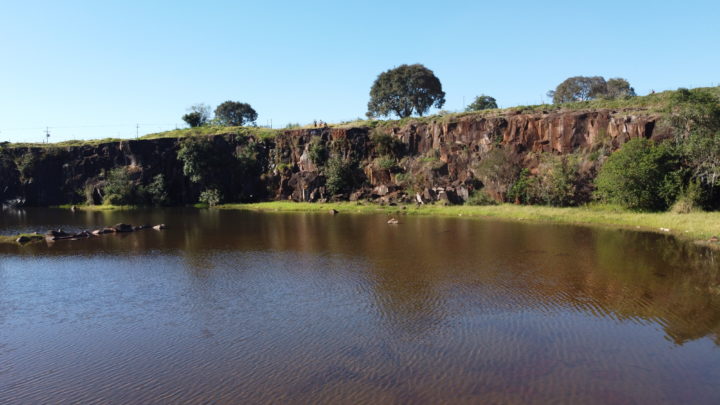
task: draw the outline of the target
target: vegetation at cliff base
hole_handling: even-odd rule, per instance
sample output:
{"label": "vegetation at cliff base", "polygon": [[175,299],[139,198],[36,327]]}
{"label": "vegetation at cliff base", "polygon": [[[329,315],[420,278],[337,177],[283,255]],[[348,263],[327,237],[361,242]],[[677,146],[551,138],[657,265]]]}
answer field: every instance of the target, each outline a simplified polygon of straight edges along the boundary
{"label": "vegetation at cliff base", "polygon": [[354,163],[339,156],[335,156],[330,158],[325,166],[326,188],[330,196],[348,192],[352,188],[354,181],[353,182]]}
{"label": "vegetation at cliff base", "polygon": [[596,180],[598,198],[632,209],[647,210],[665,210],[673,203],[682,188],[683,178],[679,158],[668,144],[657,144],[643,138],[637,138],[631,140],[615,153],[611,154],[601,169]]}

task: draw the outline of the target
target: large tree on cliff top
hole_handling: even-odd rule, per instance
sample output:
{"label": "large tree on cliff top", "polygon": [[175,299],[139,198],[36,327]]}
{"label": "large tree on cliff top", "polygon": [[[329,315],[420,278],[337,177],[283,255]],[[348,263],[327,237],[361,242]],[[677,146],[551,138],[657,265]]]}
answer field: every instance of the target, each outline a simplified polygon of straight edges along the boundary
{"label": "large tree on cliff top", "polygon": [[620,78],[612,78],[606,81],[603,77],[599,76],[590,77],[580,76],[575,76],[567,79],[558,85],[555,90],[548,91],[547,95],[553,99],[553,103],[557,104],[569,102],[586,101],[598,98],[611,99],[625,98],[632,97],[636,95],[634,90],[626,79]]}
{"label": "large tree on cliff top", "polygon": [[553,103],[557,104],[569,102],[586,101],[596,98],[606,93],[607,89],[607,84],[604,78],[599,76],[590,77],[580,76],[575,76],[567,79],[558,85],[555,90],[549,91],[547,95],[553,99]]}
{"label": "large tree on cliff top", "polygon": [[215,111],[215,115],[220,124],[226,126],[241,126],[246,123],[254,123],[258,116],[256,112],[249,104],[245,103],[230,101],[226,101],[218,106]]}
{"label": "large tree on cliff top", "polygon": [[612,78],[607,80],[607,89],[604,97],[610,99],[628,98],[636,96],[635,90],[626,79],[622,78]]}
{"label": "large tree on cliff top", "polygon": [[396,68],[381,73],[374,82],[370,92],[370,100],[368,104],[368,116],[387,116],[393,113],[402,118],[407,117],[415,113],[421,116],[426,113],[432,107],[441,108],[445,101],[445,94],[442,89],[441,83],[431,70],[420,64],[402,65]]}

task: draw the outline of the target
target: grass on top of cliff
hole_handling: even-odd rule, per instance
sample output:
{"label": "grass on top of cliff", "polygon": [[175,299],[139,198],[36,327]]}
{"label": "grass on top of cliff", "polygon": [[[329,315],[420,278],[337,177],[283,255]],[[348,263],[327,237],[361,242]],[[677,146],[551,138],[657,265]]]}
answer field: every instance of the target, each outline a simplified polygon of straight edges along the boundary
{"label": "grass on top of cliff", "polygon": [[[667,112],[672,102],[673,96],[677,93],[675,89],[642,96],[637,96],[628,98],[608,100],[604,99],[558,104],[543,104],[523,106],[517,106],[499,109],[490,109],[478,111],[456,112],[444,112],[423,117],[409,117],[397,120],[366,120],[360,119],[343,122],[336,124],[330,124],[331,127],[343,128],[362,127],[388,127],[401,126],[412,123],[427,123],[435,121],[446,121],[450,122],[465,117],[492,117],[522,113],[528,114],[537,113],[557,113],[565,111],[594,110],[604,109],[619,110],[629,114],[636,113],[656,113],[661,114]],[[695,91],[706,91],[720,99],[720,86],[691,89]]]}
{"label": "grass on top of cliff", "polygon": [[196,136],[233,135],[238,135],[251,136],[262,139],[275,137],[281,130],[262,127],[246,127],[232,126],[228,127],[220,126],[203,126],[201,127],[178,129],[157,133],[149,134],[139,138],[140,139],[178,138]]}
{"label": "grass on top of cliff", "polygon": [[[276,136],[281,130],[262,127],[232,127],[211,126],[177,129],[163,132],[148,134],[137,139],[146,140],[166,138],[179,138],[197,136],[232,135],[237,135],[252,136],[259,139],[272,138]],[[73,140],[54,143],[8,143],[0,144],[0,147],[5,146],[12,148],[60,148],[80,146],[96,146],[101,144],[125,141],[132,141],[135,139],[103,138],[104,139],[82,140]]]}
{"label": "grass on top of cliff", "polygon": [[537,222],[595,225],[635,229],[672,234],[682,239],[704,241],[715,235],[720,235],[720,212],[695,212],[684,214],[668,212],[655,213],[630,211],[613,206],[601,205],[593,205],[578,207],[555,207],[505,204],[481,206],[455,205],[451,206],[433,205],[416,206],[412,205],[386,206],[365,202],[313,203],[303,203],[280,201],[248,204],[228,204],[219,206],[220,209],[238,209],[275,212],[329,212],[332,208],[342,213],[384,213],[390,215],[427,215],[481,217]]}
{"label": "grass on top of cliff", "polygon": [[101,144],[117,142],[123,141],[123,139],[115,138],[101,138],[103,139],[83,140],[71,140],[53,143],[6,143],[0,144],[0,148],[4,146],[11,148],[63,148],[81,146],[96,146]]}
{"label": "grass on top of cliff", "polygon": [[[413,123],[452,122],[465,117],[496,117],[512,114],[560,113],[566,111],[597,110],[601,109],[620,110],[626,114],[665,114],[669,111],[673,98],[677,91],[669,90],[642,96],[637,96],[624,99],[607,100],[603,99],[559,104],[543,104],[464,112],[443,112],[433,115],[421,117],[409,117],[396,120],[365,119],[361,118],[327,125],[331,128],[384,127],[399,127]],[[308,129],[315,128],[314,124],[300,125],[295,124],[283,129],[275,129],[263,127],[234,127],[212,126],[178,129],[150,134],[140,137],[141,140],[166,138],[179,138],[195,136],[234,135],[252,136],[261,139],[272,138],[288,129]],[[0,143],[0,147],[4,146],[12,148],[33,147],[65,147],[93,145],[123,141],[123,139],[110,138],[91,140],[77,140],[54,143]],[[704,91],[720,99],[720,86],[690,89],[694,91]]]}

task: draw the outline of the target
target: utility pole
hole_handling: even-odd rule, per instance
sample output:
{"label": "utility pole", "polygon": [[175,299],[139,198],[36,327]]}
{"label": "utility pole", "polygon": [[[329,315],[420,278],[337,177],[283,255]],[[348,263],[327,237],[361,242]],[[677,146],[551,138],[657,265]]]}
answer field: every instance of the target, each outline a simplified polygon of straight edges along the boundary
{"label": "utility pole", "polygon": [[46,127],[45,137],[46,139],[45,138],[45,143],[49,143],[49,139],[50,135],[49,131],[49,127]]}
{"label": "utility pole", "polygon": [[139,124],[140,123],[136,124],[136,139],[140,138],[139,137]]}

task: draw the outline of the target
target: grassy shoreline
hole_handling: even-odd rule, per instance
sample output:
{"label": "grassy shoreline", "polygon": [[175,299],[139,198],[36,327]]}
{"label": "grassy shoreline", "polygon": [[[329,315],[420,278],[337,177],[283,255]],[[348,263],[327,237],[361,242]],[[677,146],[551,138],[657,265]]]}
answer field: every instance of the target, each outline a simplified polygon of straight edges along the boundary
{"label": "grassy shoreline", "polygon": [[413,215],[458,216],[531,222],[598,226],[647,231],[671,234],[681,239],[719,248],[719,244],[706,242],[712,237],[720,234],[720,212],[696,212],[685,214],[678,214],[670,212],[635,212],[616,207],[599,205],[578,207],[556,207],[508,204],[484,206],[452,206],[428,205],[417,207],[413,205],[383,206],[377,204],[348,202],[330,203],[304,203],[278,201],[246,204],[227,204],[216,207],[220,209],[231,209],[272,212],[329,212],[332,208],[342,213],[383,213],[391,215]]}

